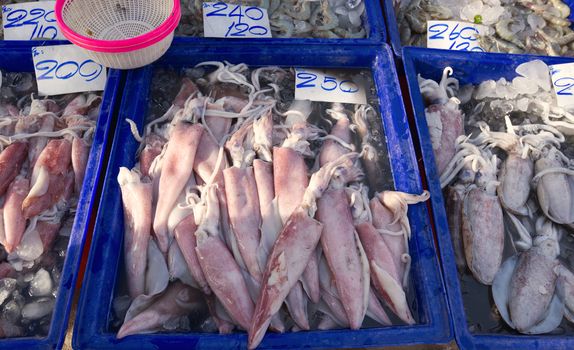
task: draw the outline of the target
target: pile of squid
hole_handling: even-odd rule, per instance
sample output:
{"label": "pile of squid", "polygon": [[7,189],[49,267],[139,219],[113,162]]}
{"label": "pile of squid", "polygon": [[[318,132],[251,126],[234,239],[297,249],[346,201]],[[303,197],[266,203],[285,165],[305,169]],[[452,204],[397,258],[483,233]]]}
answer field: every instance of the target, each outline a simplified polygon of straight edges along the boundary
{"label": "pile of squid", "polygon": [[101,98],[93,94],[68,95],[54,99],[35,98],[33,94],[36,90],[33,74],[5,73],[1,77],[0,103],[0,337],[47,336],[57,293],[63,262],[65,258],[75,210],[83,181]]}
{"label": "pile of squid", "polygon": [[[317,1],[299,0],[250,0],[244,1],[230,0],[224,2],[231,5],[256,6],[267,10],[272,37],[277,38],[290,38],[294,37],[301,38],[367,38],[367,29],[364,24],[365,16],[365,5],[363,0],[321,0]],[[176,31],[176,35],[195,36],[203,36],[203,1],[188,0],[182,2],[182,18]]]}
{"label": "pile of squid", "polygon": [[275,67],[264,67],[251,70],[244,64],[204,62],[189,73],[196,79],[183,78],[181,87],[172,105],[163,116],[148,122],[141,137],[132,122],[132,131],[141,144],[137,165],[131,169],[121,167],[117,179],[121,189],[125,217],[124,256],[129,296],[115,298],[116,313],[129,306],[117,338],[139,333],[180,329],[230,333],[235,329],[248,331],[250,348],[257,347],[268,329],[279,332],[315,329],[361,328],[366,316],[380,325],[391,325],[387,309],[399,318],[395,322],[415,324],[406,291],[410,264],[408,241],[411,233],[407,215],[408,205],[428,199],[428,193],[416,195],[392,191],[375,192],[367,186],[366,177],[376,184],[382,172],[368,123],[378,115],[371,106],[318,103],[305,100],[293,100],[294,72]]}
{"label": "pile of squid", "polygon": [[520,333],[531,334],[551,333],[561,326],[564,317],[570,322],[574,321],[574,279],[571,252],[572,231],[574,222],[574,187],[573,154],[574,115],[558,106],[552,88],[548,67],[540,59],[519,65],[516,69],[517,76],[510,82],[504,79],[484,81],[477,86],[460,86],[457,80],[448,76],[454,72],[447,66],[440,82],[426,80],[419,75],[419,86],[427,106],[425,112],[441,185],[443,189],[450,233],[459,272],[464,273],[468,269],[479,283],[491,286],[492,295],[499,314],[507,325]]}
{"label": "pile of squid", "polygon": [[486,52],[519,53],[528,53],[555,56],[574,56],[574,35],[569,18],[571,11],[569,6],[562,0],[412,0],[399,0],[394,2],[395,11],[402,45],[426,47],[427,31],[427,21],[434,20],[454,20],[485,25],[485,30],[479,38],[480,45]]}

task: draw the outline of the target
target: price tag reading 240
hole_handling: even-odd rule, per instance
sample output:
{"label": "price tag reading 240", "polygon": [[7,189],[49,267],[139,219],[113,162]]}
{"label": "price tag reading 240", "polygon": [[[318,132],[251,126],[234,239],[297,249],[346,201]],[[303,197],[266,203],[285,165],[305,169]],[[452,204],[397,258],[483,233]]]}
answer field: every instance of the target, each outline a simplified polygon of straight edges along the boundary
{"label": "price tag reading 240", "polygon": [[259,7],[253,6],[230,5],[223,2],[203,2],[203,9],[204,37],[227,38],[272,38],[267,10]]}
{"label": "price tag reading 240", "polygon": [[574,63],[567,63],[563,64],[558,64],[549,66],[552,83],[558,106],[563,107],[574,107]]}
{"label": "price tag reading 240", "polygon": [[357,104],[366,104],[366,95],[365,88],[351,79],[343,78],[341,73],[336,71],[325,71],[313,69],[296,68],[295,72],[296,76],[295,89],[295,100],[308,100],[322,102],[333,102]]}
{"label": "price tag reading 240", "polygon": [[485,35],[487,28],[484,26],[472,23],[453,21],[427,21],[427,48],[444,49],[462,51],[473,51],[484,52],[485,50],[480,47],[477,35]]}
{"label": "price tag reading 240", "polygon": [[55,1],[42,1],[40,2],[34,2],[6,5],[2,6],[2,16],[4,35],[4,40],[49,40],[66,39],[60,32],[56,22],[54,11]]}
{"label": "price tag reading 240", "polygon": [[59,45],[55,46],[50,46],[36,47],[32,48],[32,52],[39,95],[45,96],[90,91],[100,91],[104,89],[106,82],[106,71],[104,67],[90,59],[78,48],[73,45]]}

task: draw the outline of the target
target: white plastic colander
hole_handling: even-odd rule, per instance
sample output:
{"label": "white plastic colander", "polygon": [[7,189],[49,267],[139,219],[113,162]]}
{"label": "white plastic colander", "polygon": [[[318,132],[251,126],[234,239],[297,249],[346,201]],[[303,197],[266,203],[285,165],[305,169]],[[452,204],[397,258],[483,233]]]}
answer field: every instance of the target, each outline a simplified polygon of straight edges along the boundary
{"label": "white plastic colander", "polygon": [[90,58],[99,63],[108,67],[122,69],[131,69],[140,67],[153,62],[162,56],[170,46],[177,26],[181,17],[180,0],[57,0],[55,8],[56,19],[64,36],[76,45],[82,48]]}

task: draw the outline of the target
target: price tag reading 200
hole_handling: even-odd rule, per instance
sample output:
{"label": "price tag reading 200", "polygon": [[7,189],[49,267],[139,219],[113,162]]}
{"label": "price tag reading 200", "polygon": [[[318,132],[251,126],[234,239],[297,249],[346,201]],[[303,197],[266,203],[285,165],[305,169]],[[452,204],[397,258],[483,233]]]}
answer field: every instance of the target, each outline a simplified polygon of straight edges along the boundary
{"label": "price tag reading 200", "polygon": [[486,34],[487,27],[478,24],[454,21],[427,21],[427,48],[443,49],[461,51],[473,51],[484,52],[485,50],[480,47],[478,36]]}
{"label": "price tag reading 200", "polygon": [[364,87],[351,79],[343,78],[341,73],[336,71],[325,71],[313,69],[308,69],[296,68],[295,73],[296,78],[295,85],[295,100],[308,100],[322,102],[333,102],[357,104],[366,104],[366,93]]}
{"label": "price tag reading 200", "polygon": [[204,37],[227,38],[272,38],[267,10],[263,8],[252,6],[230,5],[223,2],[203,2],[203,9]]}
{"label": "price tag reading 200", "polygon": [[90,91],[100,91],[104,89],[106,82],[106,71],[103,66],[95,62],[86,56],[83,51],[73,45],[60,45],[52,46],[36,47],[32,48],[32,52],[39,95],[45,96]]}

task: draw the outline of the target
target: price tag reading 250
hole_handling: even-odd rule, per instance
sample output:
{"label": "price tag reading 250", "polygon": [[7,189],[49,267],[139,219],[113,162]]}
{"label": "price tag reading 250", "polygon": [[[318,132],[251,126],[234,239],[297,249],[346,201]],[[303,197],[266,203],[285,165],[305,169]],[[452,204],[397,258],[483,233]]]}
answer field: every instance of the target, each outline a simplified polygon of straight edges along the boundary
{"label": "price tag reading 250", "polygon": [[329,70],[325,71],[313,69],[296,68],[295,73],[296,77],[295,88],[295,99],[300,100],[308,100],[322,102],[333,102],[357,104],[366,104],[366,94],[364,86],[350,78],[344,78],[340,72]]}
{"label": "price tag reading 250", "polygon": [[427,21],[427,48],[444,49],[462,51],[473,51],[484,52],[485,50],[479,45],[478,35],[486,35],[487,27],[478,24],[454,21]]}
{"label": "price tag reading 250", "polygon": [[267,10],[259,7],[253,6],[230,5],[223,2],[203,2],[203,9],[204,37],[227,38],[272,38]]}
{"label": "price tag reading 250", "polygon": [[90,91],[100,91],[104,89],[106,82],[106,71],[104,67],[90,59],[78,48],[73,45],[60,45],[52,46],[36,47],[32,48],[32,52],[39,95],[45,96]]}
{"label": "price tag reading 250", "polygon": [[55,1],[42,1],[40,2],[34,2],[6,5],[2,6],[2,16],[4,35],[4,40],[45,40],[66,39],[60,32],[56,22],[54,11]]}

